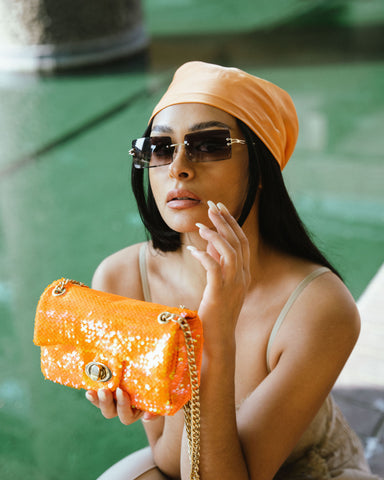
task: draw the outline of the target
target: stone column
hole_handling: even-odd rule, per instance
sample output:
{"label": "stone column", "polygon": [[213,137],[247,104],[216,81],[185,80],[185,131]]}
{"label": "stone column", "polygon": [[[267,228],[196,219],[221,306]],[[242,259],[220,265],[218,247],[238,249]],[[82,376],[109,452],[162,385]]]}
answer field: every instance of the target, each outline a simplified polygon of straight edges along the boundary
{"label": "stone column", "polygon": [[142,50],[148,45],[148,39],[144,27],[140,0],[0,0],[0,70],[21,71],[53,71],[99,64],[129,56]]}

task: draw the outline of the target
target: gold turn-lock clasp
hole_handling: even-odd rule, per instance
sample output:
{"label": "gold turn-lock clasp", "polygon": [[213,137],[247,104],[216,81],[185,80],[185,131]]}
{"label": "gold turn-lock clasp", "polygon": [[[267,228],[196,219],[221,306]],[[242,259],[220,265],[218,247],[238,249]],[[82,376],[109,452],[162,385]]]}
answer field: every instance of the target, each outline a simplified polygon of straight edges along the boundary
{"label": "gold turn-lock clasp", "polygon": [[85,370],[86,375],[92,380],[94,381],[105,382],[109,380],[112,376],[112,373],[110,369],[105,365],[101,363],[97,362],[91,362],[86,365]]}

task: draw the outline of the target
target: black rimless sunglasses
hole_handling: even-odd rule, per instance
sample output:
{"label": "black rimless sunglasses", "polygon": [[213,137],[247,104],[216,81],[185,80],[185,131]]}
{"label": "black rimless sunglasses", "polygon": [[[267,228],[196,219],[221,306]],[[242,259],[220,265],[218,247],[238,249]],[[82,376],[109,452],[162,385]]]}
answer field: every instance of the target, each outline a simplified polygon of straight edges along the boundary
{"label": "black rimless sunglasses", "polygon": [[184,142],[179,144],[172,143],[171,137],[165,136],[144,137],[132,141],[132,147],[129,153],[133,156],[133,166],[138,169],[159,167],[171,164],[176,147],[184,145],[186,155],[189,161],[194,162],[212,162],[229,159],[232,155],[232,144],[246,144],[245,140],[231,138],[229,130],[219,129],[221,130],[209,130],[186,134],[184,138]]}

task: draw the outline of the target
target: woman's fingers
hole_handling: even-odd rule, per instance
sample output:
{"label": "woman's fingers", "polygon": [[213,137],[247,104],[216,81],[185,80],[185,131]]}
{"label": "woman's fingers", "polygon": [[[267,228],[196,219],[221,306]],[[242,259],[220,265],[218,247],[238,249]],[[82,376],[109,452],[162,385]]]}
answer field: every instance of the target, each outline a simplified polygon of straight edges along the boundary
{"label": "woman's fingers", "polygon": [[210,219],[214,225],[216,230],[212,230],[200,223],[196,224],[199,228],[201,237],[208,241],[208,246],[207,250],[213,257],[217,261],[226,263],[231,262],[236,269],[237,265],[247,269],[249,264],[249,246],[247,238],[242,229],[237,222],[224,205],[220,203],[216,206],[213,202],[209,201],[209,210],[208,212]]}
{"label": "woman's fingers", "polygon": [[217,207],[213,202],[209,201],[208,203],[209,207],[208,214],[211,221],[215,227],[218,234],[224,238],[234,249],[238,250],[240,246],[240,241],[238,236],[238,232],[235,231],[235,227],[237,223],[235,219],[231,215],[223,204],[221,204],[221,210],[218,203]]}
{"label": "woman's fingers", "polygon": [[103,416],[108,419],[114,418],[117,414],[116,407],[113,395],[111,391],[106,389],[101,389],[97,392],[99,407]]}
{"label": "woman's fingers", "polygon": [[[96,392],[91,390],[86,392],[86,398],[94,405],[99,408],[103,416],[108,419],[118,416],[120,420],[123,424],[128,425],[132,423],[143,416],[144,412],[136,408],[132,407],[130,398],[128,393],[119,388],[116,391],[116,399],[112,391],[105,389],[101,389]],[[154,415],[147,415],[148,419],[152,418]]]}
{"label": "woman's fingers", "polygon": [[88,390],[85,395],[87,399],[88,400],[94,405],[97,407],[98,407],[98,399],[97,392],[92,390]]}
{"label": "woman's fingers", "polygon": [[249,245],[248,240],[242,229],[226,207],[221,203],[216,206],[213,202],[209,202],[209,217],[216,229],[210,229],[204,225],[199,223],[195,224],[199,227],[200,236],[208,242],[205,252],[191,248],[193,256],[198,259],[207,272],[207,281],[211,288],[221,288],[227,285],[233,288],[247,289],[250,279],[249,264],[250,258]]}
{"label": "woman's fingers", "polygon": [[207,247],[207,251],[210,255],[216,262],[220,263],[222,262],[222,258],[227,257],[235,252],[234,248],[231,245],[219,232],[210,229],[206,226],[200,223],[196,223],[196,225],[199,229],[199,233],[202,238],[208,242]]}
{"label": "woman's fingers", "polygon": [[[236,252],[239,246],[239,241],[235,239],[234,235],[228,232],[224,235],[216,225],[216,230],[211,229],[204,225],[200,223],[196,223],[196,225],[199,229],[200,236],[208,242],[208,246],[207,251],[213,248],[215,249],[219,256],[230,255]],[[224,221],[221,221],[221,231],[223,228]],[[217,254],[212,256],[218,261]]]}
{"label": "woman's fingers", "polygon": [[153,414],[149,412],[143,412],[143,416],[141,417],[142,421],[147,422],[149,422],[158,418],[160,418],[160,416],[155,414]]}
{"label": "woman's fingers", "polygon": [[86,392],[86,398],[95,406],[101,410],[101,412],[105,418],[113,418],[117,415],[116,408],[112,392],[105,389],[101,389],[97,391],[90,390]]}
{"label": "woman's fingers", "polygon": [[207,280],[208,284],[221,289],[222,283],[221,267],[218,259],[216,261],[215,257],[207,252],[197,249],[193,246],[186,246],[191,251],[192,255],[196,258],[207,272]]}
{"label": "woman's fingers", "polygon": [[249,247],[249,243],[247,238],[243,230],[234,217],[230,213],[224,204],[219,202],[217,205],[222,217],[228,222],[228,224],[232,229],[234,233],[237,237],[240,243],[243,259],[244,265],[249,265],[250,255]]}
{"label": "woman's fingers", "polygon": [[129,425],[138,419],[143,416],[143,412],[140,410],[132,407],[130,398],[128,394],[119,387],[116,391],[116,405],[117,413],[121,422],[125,425]]}

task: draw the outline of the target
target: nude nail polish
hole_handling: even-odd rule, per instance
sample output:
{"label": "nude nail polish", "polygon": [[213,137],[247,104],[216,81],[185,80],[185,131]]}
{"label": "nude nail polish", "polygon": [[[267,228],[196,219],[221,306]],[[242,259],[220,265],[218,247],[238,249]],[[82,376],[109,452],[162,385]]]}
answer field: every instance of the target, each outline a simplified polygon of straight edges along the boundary
{"label": "nude nail polish", "polygon": [[125,400],[122,389],[118,387],[116,390],[116,396],[118,400],[119,401],[121,402]]}
{"label": "nude nail polish", "polygon": [[87,399],[88,400],[92,402],[94,401],[94,399],[92,395],[88,390],[85,395]]}
{"label": "nude nail polish", "polygon": [[207,203],[209,207],[213,213],[218,214],[220,213],[219,210],[215,204],[215,203],[209,200],[208,201]]}
{"label": "nude nail polish", "polygon": [[208,228],[204,225],[200,223],[198,223],[194,224],[200,229],[206,229]]}
{"label": "nude nail polish", "polygon": [[106,399],[106,393],[102,390],[98,390],[97,395],[98,393],[98,397],[100,401],[105,401]]}
{"label": "nude nail polish", "polygon": [[219,202],[217,205],[218,209],[223,212],[228,213],[229,213],[228,209],[227,208],[223,203]]}

